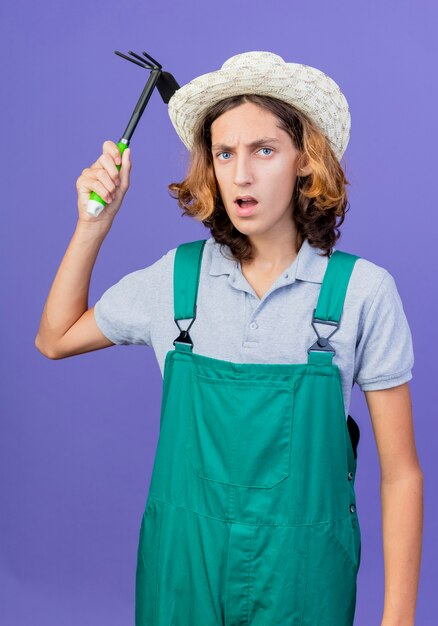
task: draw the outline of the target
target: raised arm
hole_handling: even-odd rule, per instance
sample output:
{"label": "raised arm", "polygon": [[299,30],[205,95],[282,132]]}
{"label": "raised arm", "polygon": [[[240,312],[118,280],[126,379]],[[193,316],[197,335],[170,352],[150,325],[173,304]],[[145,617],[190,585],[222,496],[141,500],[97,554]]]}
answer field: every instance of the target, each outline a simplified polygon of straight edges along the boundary
{"label": "raised arm", "polygon": [[[129,148],[122,153],[120,172],[116,166],[120,154],[116,144],[107,140],[103,145],[103,153],[91,167],[84,169],[76,184],[78,192],[78,220],[75,231],[53,281],[43,310],[39,328],[34,344],[41,353],[51,359],[58,359],[115,345],[104,336],[95,322],[93,308],[88,309],[88,298],[91,275],[100,248],[110,229],[128,188],[131,165]],[[96,217],[89,216],[86,212],[89,197],[92,190],[99,194],[107,203],[105,209]]]}

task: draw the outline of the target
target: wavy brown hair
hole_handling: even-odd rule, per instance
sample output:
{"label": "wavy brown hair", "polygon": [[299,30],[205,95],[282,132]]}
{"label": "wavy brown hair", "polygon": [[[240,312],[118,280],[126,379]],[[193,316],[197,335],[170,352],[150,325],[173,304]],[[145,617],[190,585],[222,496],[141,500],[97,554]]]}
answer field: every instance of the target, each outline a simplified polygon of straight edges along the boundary
{"label": "wavy brown hair", "polygon": [[[251,102],[270,111],[277,117],[280,127],[289,134],[299,154],[297,166],[310,165],[312,174],[298,177],[293,193],[292,214],[297,233],[296,245],[298,250],[306,237],[312,246],[319,247],[325,251],[322,256],[330,256],[340,235],[338,227],[342,224],[349,206],[346,190],[347,180],[343,170],[327,138],[306,114],[285,102],[274,97],[252,94],[244,94],[227,98],[211,106],[195,127],[193,143],[187,176],[182,182],[169,184],[168,188],[185,215],[193,217],[204,224],[218,243],[228,245],[235,260],[253,260],[253,253],[250,239],[235,228],[228,216],[218,189],[211,151],[211,124],[223,113],[246,102]],[[340,218],[337,225],[336,217]]]}

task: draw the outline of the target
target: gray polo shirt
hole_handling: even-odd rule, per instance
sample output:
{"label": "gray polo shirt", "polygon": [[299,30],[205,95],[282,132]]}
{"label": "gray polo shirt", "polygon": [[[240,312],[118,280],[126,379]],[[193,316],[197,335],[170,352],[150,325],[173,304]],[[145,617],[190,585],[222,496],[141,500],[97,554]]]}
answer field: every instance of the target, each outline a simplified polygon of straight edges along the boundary
{"label": "gray polo shirt", "polygon": [[[328,259],[317,255],[323,250],[311,246],[306,238],[294,260],[260,299],[241,272],[240,263],[232,259],[228,246],[221,246],[211,236],[204,247],[197,300],[197,316],[189,332],[194,344],[193,351],[206,356],[239,363],[307,363],[307,350],[317,338],[311,324],[313,310],[316,306]],[[362,391],[390,388],[409,381],[414,361],[412,338],[401,300],[393,277],[387,270],[361,257],[355,263],[348,286],[340,326],[330,340],[336,351],[333,361],[340,367],[346,419],[349,411],[352,385],[356,382]],[[127,274],[105,291],[94,307],[95,320],[103,334],[117,345],[139,344],[152,346],[163,377],[166,352],[173,349],[173,341],[180,333],[174,320],[173,271],[176,248],[172,248],[151,265]],[[328,336],[334,328],[321,324],[316,324],[320,336]],[[191,320],[179,321],[181,328],[187,328]]]}

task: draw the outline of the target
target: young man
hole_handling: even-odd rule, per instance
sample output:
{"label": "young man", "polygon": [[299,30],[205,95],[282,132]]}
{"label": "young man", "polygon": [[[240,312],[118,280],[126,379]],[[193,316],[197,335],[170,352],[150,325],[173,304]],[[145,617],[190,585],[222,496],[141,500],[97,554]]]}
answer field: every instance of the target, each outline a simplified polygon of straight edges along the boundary
{"label": "young man", "polygon": [[[380,459],[385,563],[385,603],[382,626],[413,625],[421,548],[422,506],[422,473],[416,456],[408,381],[412,378],[413,352],[410,331],[394,280],[387,270],[357,256],[334,249],[336,218],[345,216],[347,182],[339,163],[349,140],[350,118],[347,101],[334,81],[317,69],[288,62],[269,52],[248,52],[228,59],[218,71],[198,77],[177,91],[169,103],[169,114],[179,136],[192,153],[186,180],[170,185],[184,211],[210,228],[212,237],[173,248],[150,266],[127,275],[107,290],[93,308],[87,309],[88,286],[95,259],[129,186],[130,154],[125,150],[119,175],[116,168],[117,146],[105,141],[103,155],[78,178],[79,216],[77,229],[55,278],[44,309],[36,345],[46,356],[56,359],[117,344],[141,344],[153,346],[164,378],[160,437],[139,540],[136,589],[136,625],[186,623],[194,626],[229,623],[349,626],[353,623],[361,543],[354,488],[359,428],[348,413],[352,385],[357,382],[366,395]],[[87,217],[85,210],[91,189],[109,202],[98,218]]]}

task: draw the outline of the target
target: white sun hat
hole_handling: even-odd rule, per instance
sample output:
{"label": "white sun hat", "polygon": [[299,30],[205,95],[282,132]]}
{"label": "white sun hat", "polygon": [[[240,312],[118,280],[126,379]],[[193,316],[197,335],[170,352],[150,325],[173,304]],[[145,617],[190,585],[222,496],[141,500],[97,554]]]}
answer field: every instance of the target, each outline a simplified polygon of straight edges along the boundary
{"label": "white sun hat", "polygon": [[285,62],[281,56],[267,51],[250,51],[236,55],[226,60],[220,69],[197,77],[178,89],[170,99],[168,105],[168,112],[172,123],[177,133],[187,148],[191,151],[195,126],[210,106],[225,98],[246,93],[272,96],[285,101],[307,114],[327,137],[335,154],[340,162],[349,142],[351,119],[348,103],[338,84],[321,70],[302,64]]}

